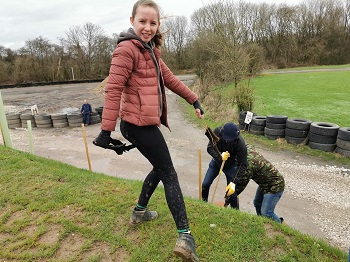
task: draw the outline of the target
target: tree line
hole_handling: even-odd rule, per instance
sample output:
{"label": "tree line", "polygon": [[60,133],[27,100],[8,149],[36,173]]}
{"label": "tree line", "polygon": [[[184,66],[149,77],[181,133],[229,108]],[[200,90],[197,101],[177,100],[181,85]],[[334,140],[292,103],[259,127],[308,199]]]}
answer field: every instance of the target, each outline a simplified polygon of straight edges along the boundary
{"label": "tree line", "polygon": [[[258,73],[265,68],[279,68],[314,65],[346,64],[350,62],[350,0],[307,0],[297,5],[260,3],[260,4],[232,0],[230,1],[219,1],[204,6],[193,13],[190,20],[183,16],[162,18],[161,29],[166,35],[162,50],[163,58],[173,70],[194,70],[199,77],[202,84],[201,94],[204,98],[214,83],[231,82],[237,86],[243,80]],[[66,33],[65,37],[59,39],[59,44],[55,44],[41,36],[25,42],[25,46],[17,50],[11,50],[0,45],[0,84],[12,84],[30,82],[39,82],[102,78],[108,75],[112,53],[116,45],[116,35],[108,37],[100,26],[88,22],[81,26],[73,26]]]}

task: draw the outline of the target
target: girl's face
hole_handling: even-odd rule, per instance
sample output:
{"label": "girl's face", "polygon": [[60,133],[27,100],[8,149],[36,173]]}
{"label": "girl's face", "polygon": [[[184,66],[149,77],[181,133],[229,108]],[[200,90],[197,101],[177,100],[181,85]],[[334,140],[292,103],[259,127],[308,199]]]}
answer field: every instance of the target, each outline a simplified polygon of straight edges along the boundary
{"label": "girl's face", "polygon": [[148,42],[154,37],[160,25],[158,12],[152,7],[148,6],[140,5],[137,9],[135,16],[130,18],[131,25],[134,27],[134,30],[137,36],[143,41],[147,43]]}

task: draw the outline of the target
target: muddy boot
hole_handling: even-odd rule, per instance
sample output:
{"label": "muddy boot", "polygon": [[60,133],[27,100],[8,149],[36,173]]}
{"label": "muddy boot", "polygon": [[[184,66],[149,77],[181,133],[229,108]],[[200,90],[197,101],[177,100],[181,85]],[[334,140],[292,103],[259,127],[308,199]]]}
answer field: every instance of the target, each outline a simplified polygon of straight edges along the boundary
{"label": "muddy boot", "polygon": [[158,213],[155,211],[149,211],[148,209],[144,209],[146,210],[140,211],[133,210],[129,223],[130,226],[136,226],[140,224],[145,221],[150,221],[155,219],[158,217]]}
{"label": "muddy boot", "polygon": [[189,234],[183,233],[181,233],[178,238],[175,247],[173,251],[175,255],[176,255],[182,258],[182,261],[191,262],[198,262],[199,260],[196,254],[196,250],[195,243],[193,236]]}

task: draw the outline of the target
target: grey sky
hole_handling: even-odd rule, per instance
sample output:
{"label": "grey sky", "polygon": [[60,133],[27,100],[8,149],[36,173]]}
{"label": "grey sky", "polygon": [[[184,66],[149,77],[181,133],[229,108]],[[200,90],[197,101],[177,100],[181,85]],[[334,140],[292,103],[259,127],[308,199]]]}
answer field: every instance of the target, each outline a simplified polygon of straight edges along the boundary
{"label": "grey sky", "polygon": [[[26,40],[32,40],[40,36],[56,44],[59,37],[65,37],[65,33],[73,26],[81,26],[88,22],[101,26],[107,36],[111,37],[113,33],[118,33],[130,27],[129,18],[131,13],[132,7],[136,0],[113,0],[102,0],[98,1],[86,0],[83,1],[79,0],[61,0],[57,1],[41,0],[0,0],[0,26],[1,30],[0,37],[0,45],[15,50],[24,46]],[[196,10],[206,4],[216,2],[213,0],[156,0],[165,15],[183,15],[189,17]],[[258,2],[298,4],[301,0],[250,0],[250,2]]]}

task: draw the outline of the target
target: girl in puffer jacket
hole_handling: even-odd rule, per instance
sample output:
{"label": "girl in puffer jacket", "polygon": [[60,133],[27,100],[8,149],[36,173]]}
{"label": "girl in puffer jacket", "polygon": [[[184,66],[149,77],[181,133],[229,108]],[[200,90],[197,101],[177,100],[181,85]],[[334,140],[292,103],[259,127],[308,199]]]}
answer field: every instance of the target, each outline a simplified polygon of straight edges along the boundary
{"label": "girl in puffer jacket", "polygon": [[132,212],[129,224],[135,226],[143,222],[156,219],[159,214],[155,211],[150,211],[147,207],[150,199],[159,182],[163,182],[167,203],[177,227],[178,238],[173,252],[187,261],[198,261],[194,239],[190,230],[183,196],[167,145],[159,128],[161,124],[168,126],[165,87],[183,98],[195,107],[195,113],[200,119],[205,116],[198,100],[198,96],[193,92],[175,76],[161,59],[160,47],[162,43],[163,37],[159,30],[160,22],[160,14],[158,5],[152,0],[139,0],[134,5],[130,19],[132,27],[126,32],[122,32],[118,38],[118,44],[113,54],[109,76],[105,91],[105,100],[103,109],[101,131],[94,141],[95,145],[105,148],[110,148],[119,143],[111,137],[111,132],[115,130],[118,116],[120,119],[120,128],[122,135],[138,149],[148,160],[152,164],[153,168],[145,179],[137,204]]}

